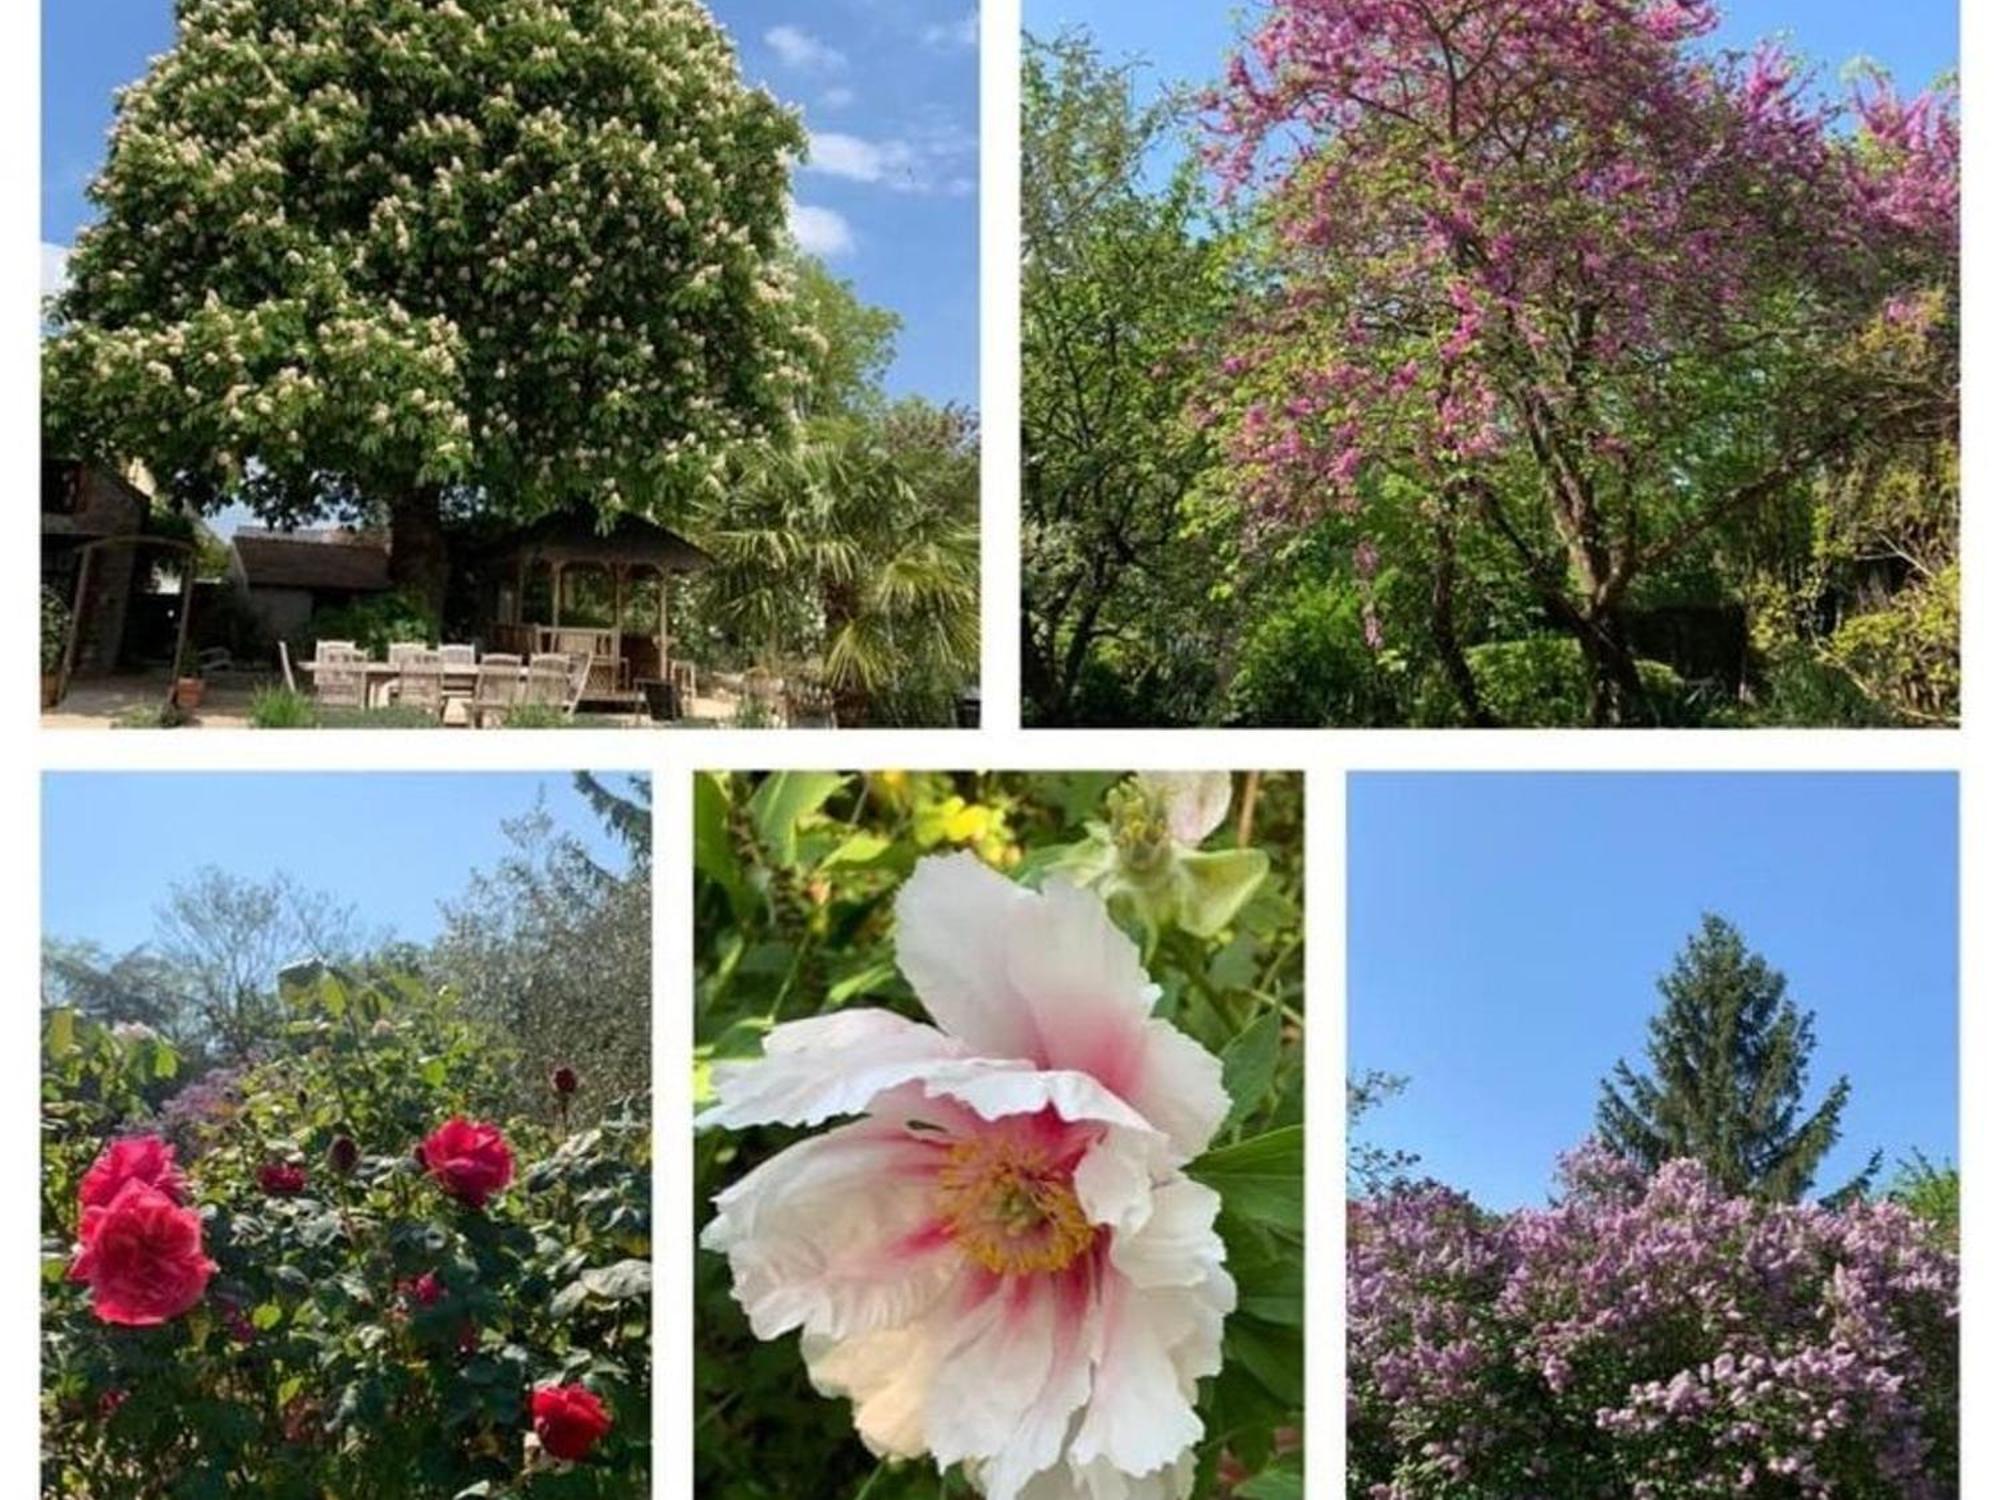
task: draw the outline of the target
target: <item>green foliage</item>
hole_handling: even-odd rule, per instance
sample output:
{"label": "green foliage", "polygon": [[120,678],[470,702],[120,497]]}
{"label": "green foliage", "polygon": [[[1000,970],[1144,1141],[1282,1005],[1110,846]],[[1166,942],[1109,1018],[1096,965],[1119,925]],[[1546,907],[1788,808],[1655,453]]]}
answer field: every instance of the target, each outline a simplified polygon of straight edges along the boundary
{"label": "green foliage", "polygon": [[393,642],[417,642],[432,646],[437,645],[439,628],[435,613],[421,601],[399,590],[356,598],[342,605],[315,611],[307,631],[308,641],[300,643],[309,650],[310,641],[319,639],[351,641],[371,655],[382,659]]}
{"label": "green foliage", "polygon": [[[645,1492],[648,1463],[649,1139],[643,1099],[616,1101],[572,1131],[500,1115],[505,1078],[493,1035],[467,1022],[455,993],[395,972],[365,974],[312,963],[287,971],[280,1040],[263,1059],[231,1075],[212,1075],[153,1110],[146,1084],[175,1066],[171,1049],[56,1010],[44,1028],[43,1364],[44,1494],[148,1500],[413,1496],[420,1500],[611,1500]],[[64,1281],[79,1176],[110,1137],[141,1129],[166,1132],[177,1145],[217,1272],[201,1305],[162,1327],[130,1330],[96,1322],[83,1289]],[[456,1112],[500,1121],[517,1159],[517,1181],[479,1213],[444,1198],[411,1155],[415,1143]],[[525,1452],[530,1388],[555,1379],[588,1384],[607,1402],[616,1426],[591,1459],[567,1470]],[[295,1197],[265,1192],[258,1172],[275,1161],[303,1165],[307,1188]],[[343,1136],[359,1147],[351,1173],[339,1172],[328,1151]],[[409,1287],[427,1273],[443,1284],[435,1302],[419,1301]]]}
{"label": "green foliage", "polygon": [[[1221,535],[1196,535],[1195,492],[1214,459],[1212,444],[1186,410],[1203,372],[1204,349],[1227,315],[1230,243],[1214,229],[1201,175],[1190,162],[1161,187],[1148,181],[1147,166],[1187,117],[1186,101],[1170,94],[1142,103],[1134,70],[1107,64],[1082,32],[1052,40],[1028,39],[1023,62],[1022,671],[1029,722],[1160,722],[1181,694],[1163,694],[1161,680],[1188,686],[1197,704],[1216,693],[1213,635],[1204,623]],[[1179,649],[1201,658],[1192,672],[1162,657]]]}
{"label": "green foliage", "polygon": [[[716,1060],[756,1056],[771,1026],[851,1005],[922,1014],[894,963],[893,897],[923,855],[966,849],[1025,883],[1039,883],[1085,840],[1117,778],[1102,774],[787,773],[699,775],[694,796],[696,1101],[709,1101],[708,1072]],[[1204,1390],[1200,1496],[1219,1496],[1219,1473],[1276,1485],[1302,1472],[1295,1437],[1303,1406],[1303,787],[1293,774],[1238,778],[1237,806],[1250,797],[1250,843],[1270,856],[1270,872],[1226,926],[1208,936],[1131,928],[1163,993],[1156,1011],[1222,1058],[1232,1111],[1213,1149],[1189,1169],[1225,1194],[1222,1232],[1241,1301],[1226,1330],[1226,1369]],[[696,1493],[717,1500],[761,1500],[804,1495],[895,1500],[970,1497],[963,1480],[921,1464],[877,1464],[854,1435],[848,1407],[813,1393],[794,1341],[756,1342],[731,1295],[722,1258],[699,1254],[696,1267]],[[697,1224],[709,1219],[713,1194],[801,1134],[770,1127],[742,1133],[707,1132],[694,1139]],[[1233,844],[1234,818],[1212,840],[1216,854]]]}
{"label": "green foliage", "polygon": [[841,725],[950,724],[953,699],[978,672],[978,464],[976,435],[968,414],[911,400],[869,415],[829,419],[810,425],[796,444],[763,446],[743,455],[730,486],[727,506],[716,510],[700,538],[717,564],[698,582],[711,620],[728,630],[755,661],[821,679],[831,691]]}
{"label": "green foliage", "polygon": [[507,1039],[516,1061],[504,1094],[510,1109],[550,1119],[554,1106],[547,1081],[558,1066],[574,1069],[579,1087],[572,1106],[587,1113],[649,1088],[652,904],[647,831],[632,827],[632,816],[644,817],[644,781],[619,793],[600,785],[608,799],[599,809],[627,843],[628,861],[607,868],[577,836],[559,832],[546,812],[539,809],[503,825],[510,848],[493,868],[475,875],[462,895],[444,907],[444,929],[428,956],[432,972],[462,996],[466,1013]]}
{"label": "green foliage", "polygon": [[1961,1185],[1959,1169],[1954,1165],[1938,1165],[1918,1150],[1899,1162],[1884,1192],[1884,1197],[1905,1207],[1931,1227],[1940,1245],[1954,1252],[1958,1250],[1960,1241]]}
{"label": "green foliage", "polygon": [[1278,598],[1249,626],[1235,677],[1230,681],[1227,714],[1230,722],[1268,727],[1365,726],[1396,724],[1405,721],[1407,659],[1403,654],[1370,652],[1365,640],[1362,596],[1350,587],[1322,581],[1303,584]]}
{"label": "green foliage", "polygon": [[265,687],[256,691],[252,698],[249,715],[250,727],[257,729],[302,729],[318,727],[318,716],[312,696],[294,689],[282,687]]}
{"label": "green foliage", "polygon": [[[1812,1186],[1819,1164],[1836,1143],[1851,1084],[1844,1076],[1801,1118],[1807,1070],[1815,1045],[1814,1018],[1787,998],[1785,977],[1749,950],[1737,928],[1711,913],[1657,984],[1664,1004],[1650,1023],[1647,1053],[1652,1072],[1643,1077],[1621,1060],[1601,1089],[1597,1123],[1603,1141],[1650,1172],[1676,1159],[1693,1159],[1729,1194],[1789,1203],[1797,1200]],[[1865,1188],[1874,1164],[1834,1197],[1847,1197]]]}
{"label": "green foliage", "polygon": [[[1470,648],[1465,655],[1486,707],[1501,726],[1572,728],[1590,725],[1590,669],[1575,638],[1563,636],[1542,636],[1520,640],[1488,643]],[[1637,666],[1654,722],[1679,722],[1687,691],[1672,668],[1661,663],[1640,661]],[[1463,708],[1439,673],[1427,678],[1418,696],[1416,714],[1420,724],[1446,726],[1464,723]]]}
{"label": "green foliage", "polygon": [[69,603],[57,592],[44,584],[40,592],[40,658],[42,675],[51,675],[60,671],[63,665],[72,615]]}
{"label": "green foliage", "polygon": [[574,505],[654,510],[706,477],[719,450],[786,421],[805,347],[786,268],[789,161],[805,144],[799,122],[741,79],[731,41],[702,6],[653,0],[598,0],[588,6],[480,0],[437,6],[359,0],[180,6],[174,44],[120,100],[106,164],[90,190],[99,214],[76,242],[44,361],[48,413],[78,451],[140,459],[177,496],[209,510],[236,499],[279,521],[330,510],[437,516],[444,501],[522,517]]}

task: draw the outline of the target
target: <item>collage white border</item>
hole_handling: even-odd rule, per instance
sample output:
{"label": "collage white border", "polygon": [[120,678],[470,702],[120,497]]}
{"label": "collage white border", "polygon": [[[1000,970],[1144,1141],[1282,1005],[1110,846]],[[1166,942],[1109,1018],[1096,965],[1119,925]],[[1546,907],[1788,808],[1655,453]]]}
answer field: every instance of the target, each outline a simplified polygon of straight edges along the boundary
{"label": "collage white border", "polygon": [[[1343,1456],[1342,1315],[1344,1113],[1333,1090],[1344,1065],[1345,772],[1374,770],[1957,771],[1961,773],[1961,1134],[1965,1259],[1963,1495],[2000,1495],[2000,1433],[1976,1415],[2000,1406],[2000,1345],[1993,1310],[2000,1239],[2000,1193],[1988,1174],[2000,1144],[2000,986],[2000,744],[1991,713],[1996,609],[1984,561],[2000,543],[1991,497],[2000,481],[1991,416],[2000,332],[1994,316],[1992,251],[1965,260],[1965,557],[1966,729],[1953,732],[1834,732],[1018,731],[1018,245],[1018,0],[987,0],[982,21],[982,351],[985,729],[962,731],[636,734],[614,731],[462,736],[353,732],[293,736],[205,730],[197,735],[41,731],[32,712],[35,549],[23,543],[0,553],[0,597],[11,601],[0,660],[1,828],[17,849],[0,884],[0,953],[13,997],[0,1059],[0,1201],[14,1206],[0,1277],[0,1494],[37,1495],[38,1268],[35,983],[39,945],[39,774],[58,770],[282,771],[647,769],[655,775],[657,822],[654,1058],[660,1128],[656,1171],[655,1496],[685,1500],[691,1489],[691,1160],[673,1122],[686,1118],[691,972],[690,776],[702,768],[1303,769],[1308,773],[1309,1188],[1310,1214],[1308,1457],[1314,1496],[1337,1496]],[[0,450],[14,526],[26,532],[29,496],[37,491],[39,16],[35,0],[12,0],[0,10],[0,190],[11,211],[0,255]],[[2000,231],[2000,102],[1983,91],[2000,55],[2000,3],[1963,0],[1966,243],[1988,247]],[[126,0],[43,0],[43,4],[101,5],[109,28]],[[100,830],[107,861],[116,861],[118,829]]]}

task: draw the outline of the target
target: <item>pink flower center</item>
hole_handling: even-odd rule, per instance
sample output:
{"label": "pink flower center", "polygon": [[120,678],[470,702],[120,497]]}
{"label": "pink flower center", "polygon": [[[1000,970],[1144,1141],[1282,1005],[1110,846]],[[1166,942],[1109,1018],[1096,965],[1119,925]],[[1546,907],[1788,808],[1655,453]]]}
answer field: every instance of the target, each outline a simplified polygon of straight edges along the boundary
{"label": "pink flower center", "polygon": [[985,1134],[954,1144],[937,1177],[938,1209],[957,1246],[973,1261],[995,1274],[1012,1275],[1059,1272],[1067,1268],[1090,1248],[1096,1235],[1077,1198],[1070,1167],[1045,1145],[1004,1134]]}

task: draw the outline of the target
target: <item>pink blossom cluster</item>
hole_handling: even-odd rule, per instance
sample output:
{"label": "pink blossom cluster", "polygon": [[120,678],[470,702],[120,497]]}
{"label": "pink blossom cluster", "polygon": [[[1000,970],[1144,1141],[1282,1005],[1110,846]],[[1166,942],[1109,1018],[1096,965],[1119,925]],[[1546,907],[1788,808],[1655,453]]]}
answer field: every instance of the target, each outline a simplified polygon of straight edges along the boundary
{"label": "pink blossom cluster", "polygon": [[1252,509],[1285,522],[1357,505],[1370,473],[1397,473],[1435,492],[1442,475],[1521,454],[1574,470],[1596,466],[1630,481],[1633,449],[1611,429],[1670,407],[1680,363],[1776,340],[1804,316],[1833,339],[1865,327],[1888,299],[1956,275],[1958,133],[1955,100],[1936,93],[1905,101],[1878,80],[1846,106],[1820,101],[1809,76],[1776,46],[1737,56],[1696,45],[1718,22],[1707,0],[1526,0],[1469,5],[1438,0],[1275,0],[1210,104],[1213,164],[1231,190],[1256,196],[1269,229],[1264,295],[1236,332],[1200,419],[1220,426]]}
{"label": "pink blossom cluster", "polygon": [[1957,1493],[1957,1260],[1900,1206],[1867,1202],[1836,1210],[1728,1197],[1693,1162],[1673,1162],[1652,1176],[1593,1146],[1565,1161],[1563,1197],[1550,1209],[1491,1216],[1458,1193],[1426,1184],[1351,1205],[1349,1263],[1350,1495],[1368,1500],[1438,1500],[1470,1494],[1564,1499],[1613,1494],[1656,1500],[1703,1496],[1802,1497],[1820,1500],[1936,1500]]}

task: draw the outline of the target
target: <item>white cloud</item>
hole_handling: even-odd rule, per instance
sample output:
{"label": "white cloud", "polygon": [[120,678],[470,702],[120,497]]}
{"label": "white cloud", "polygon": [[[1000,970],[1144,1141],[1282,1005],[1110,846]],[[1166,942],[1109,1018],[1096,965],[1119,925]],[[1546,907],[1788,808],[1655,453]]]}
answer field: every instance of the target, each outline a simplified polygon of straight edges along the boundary
{"label": "white cloud", "polygon": [[792,233],[800,248],[810,254],[824,258],[832,258],[850,253],[856,248],[856,241],[851,227],[843,216],[833,210],[817,206],[800,204],[795,201],[789,207],[789,220]]}
{"label": "white cloud", "polygon": [[67,263],[70,252],[68,247],[45,242],[41,244],[40,265],[41,296],[45,297],[54,296],[66,289],[68,280]]}
{"label": "white cloud", "polygon": [[766,32],[764,39],[786,65],[800,71],[815,73],[838,72],[846,66],[847,60],[844,54],[798,27],[788,24],[775,27]]}
{"label": "white cloud", "polygon": [[872,141],[840,132],[812,132],[810,139],[810,153],[805,170],[865,183],[885,183],[900,188],[915,188],[918,152],[906,142],[900,140]]}
{"label": "white cloud", "polygon": [[923,38],[925,45],[942,50],[976,49],[979,39],[979,16],[976,8],[957,21],[930,25],[924,29]]}

